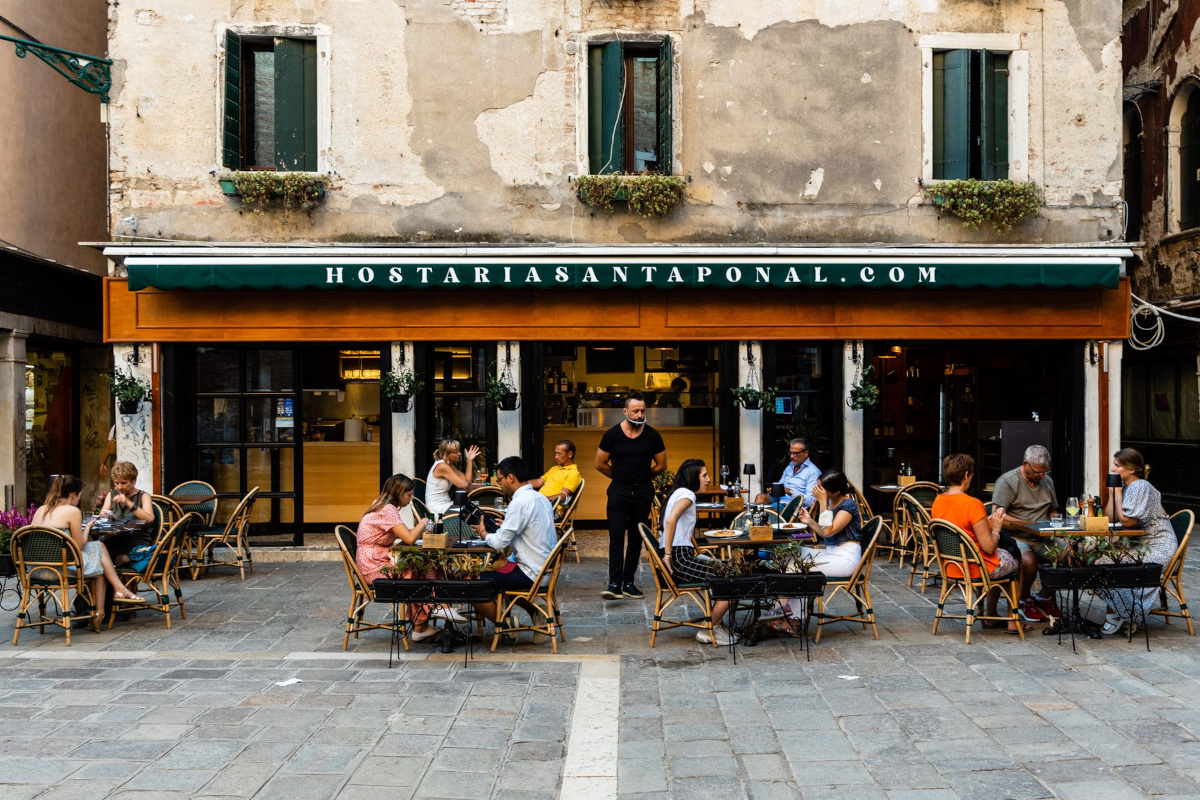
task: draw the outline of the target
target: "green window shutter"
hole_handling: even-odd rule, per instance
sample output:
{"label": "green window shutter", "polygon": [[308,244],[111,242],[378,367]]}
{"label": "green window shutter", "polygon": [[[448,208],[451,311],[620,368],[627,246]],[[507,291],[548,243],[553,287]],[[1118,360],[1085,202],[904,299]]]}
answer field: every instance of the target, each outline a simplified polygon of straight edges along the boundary
{"label": "green window shutter", "polygon": [[1181,132],[1179,153],[1180,167],[1180,207],[1179,211],[1181,230],[1200,227],[1200,166],[1200,94],[1194,93],[1188,98],[1188,105],[1181,119]]}
{"label": "green window shutter", "polygon": [[588,136],[589,174],[599,174],[603,161],[601,157],[601,143],[603,139],[602,111],[603,101],[603,84],[602,73],[603,57],[602,47],[594,46],[589,48],[588,59]]}
{"label": "green window shutter", "polygon": [[625,79],[623,44],[619,40],[607,43],[601,49],[601,136],[598,167],[594,174],[620,173],[625,171],[625,95],[624,89]]}
{"label": "green window shutter", "polygon": [[970,50],[956,50],[934,53],[933,173],[935,179],[964,179],[969,177],[970,151],[970,83],[969,78]]}
{"label": "green window shutter", "polygon": [[239,170],[241,166],[241,95],[242,45],[240,35],[232,31],[225,31],[225,62],[223,130],[223,165],[230,170]]}
{"label": "green window shutter", "polygon": [[1008,74],[1008,54],[985,51],[981,51],[982,68],[981,73],[981,142],[983,178],[987,180],[1002,180],[1008,178]]}
{"label": "green window shutter", "polygon": [[316,117],[316,45],[312,40],[276,39],[274,44],[275,64],[275,168],[291,171],[315,171],[317,167]]}
{"label": "green window shutter", "polygon": [[669,37],[664,37],[660,46],[657,65],[657,106],[656,110],[657,122],[657,168],[661,174],[671,174],[673,165],[673,143],[672,138],[673,130],[672,107],[672,45]]}

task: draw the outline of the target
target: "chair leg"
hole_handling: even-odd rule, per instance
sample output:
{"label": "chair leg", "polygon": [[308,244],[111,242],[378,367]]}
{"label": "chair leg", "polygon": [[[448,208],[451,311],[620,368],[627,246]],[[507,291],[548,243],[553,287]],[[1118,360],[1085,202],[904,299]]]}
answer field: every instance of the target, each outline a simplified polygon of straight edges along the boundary
{"label": "chair leg", "polygon": [[932,630],[932,635],[936,636],[940,622],[944,615],[944,606],[954,584],[952,582],[944,580],[942,590],[939,597]]}
{"label": "chair leg", "polygon": [[1019,616],[1019,608],[1017,598],[1017,587],[1015,582],[1009,582],[1005,589],[1006,599],[1008,602],[1010,615],[1013,620],[1018,632],[1019,637],[1024,641],[1025,637],[1024,626]]}

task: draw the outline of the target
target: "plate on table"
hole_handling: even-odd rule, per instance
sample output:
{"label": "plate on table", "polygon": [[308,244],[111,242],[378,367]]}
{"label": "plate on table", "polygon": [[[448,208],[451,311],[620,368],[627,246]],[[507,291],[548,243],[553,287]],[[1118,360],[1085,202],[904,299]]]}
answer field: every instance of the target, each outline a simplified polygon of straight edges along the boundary
{"label": "plate on table", "polygon": [[709,530],[704,532],[705,537],[711,539],[734,538],[740,536],[746,535],[744,531],[740,531],[728,529],[717,529],[715,530]]}
{"label": "plate on table", "polygon": [[718,509],[724,507],[724,502],[697,502],[694,506],[698,509]]}
{"label": "plate on table", "polygon": [[789,522],[778,525],[778,530],[786,532],[801,531],[806,529],[808,527],[803,523]]}

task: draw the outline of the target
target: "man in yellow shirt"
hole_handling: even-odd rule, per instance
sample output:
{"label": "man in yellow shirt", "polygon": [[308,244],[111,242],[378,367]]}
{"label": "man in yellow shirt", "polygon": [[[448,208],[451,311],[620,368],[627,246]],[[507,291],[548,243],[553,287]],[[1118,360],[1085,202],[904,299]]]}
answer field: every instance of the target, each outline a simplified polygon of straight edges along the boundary
{"label": "man in yellow shirt", "polygon": [[578,491],[582,483],[582,477],[575,462],[575,444],[569,440],[560,440],[555,444],[554,453],[555,466],[551,468],[540,478],[534,478],[529,484],[552,501],[558,500],[564,502]]}

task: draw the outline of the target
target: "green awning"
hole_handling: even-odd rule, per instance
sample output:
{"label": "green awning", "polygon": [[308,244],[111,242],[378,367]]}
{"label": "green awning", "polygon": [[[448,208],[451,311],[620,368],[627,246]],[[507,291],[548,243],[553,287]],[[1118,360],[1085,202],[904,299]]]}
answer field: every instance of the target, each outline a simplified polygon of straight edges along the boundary
{"label": "green awning", "polygon": [[883,259],[868,261],[760,260],[684,260],[566,262],[549,260],[520,261],[364,259],[222,259],[129,257],[126,262],[130,291],[152,288],[161,290],[440,289],[482,290],[493,289],[728,289],[935,288],[981,289],[1024,288],[1117,288],[1120,274],[1120,258],[1046,260],[1028,259]]}

